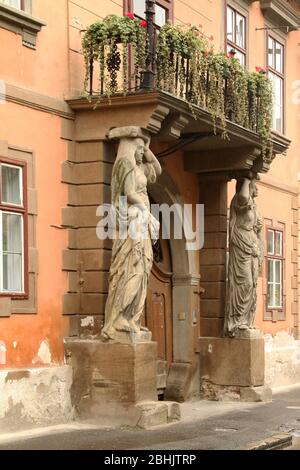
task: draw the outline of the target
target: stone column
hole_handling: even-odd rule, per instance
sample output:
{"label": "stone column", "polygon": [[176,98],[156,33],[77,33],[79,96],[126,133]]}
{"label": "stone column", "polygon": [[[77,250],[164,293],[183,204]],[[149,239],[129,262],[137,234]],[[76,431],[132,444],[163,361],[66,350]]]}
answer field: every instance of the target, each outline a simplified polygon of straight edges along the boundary
{"label": "stone column", "polygon": [[213,337],[221,337],[223,329],[225,306],[226,272],[227,229],[227,179],[211,180],[200,179],[200,203],[204,204],[205,223],[204,238],[204,247],[200,252],[200,261],[201,287],[205,289],[201,297],[200,310],[201,314],[200,327],[200,336]]}
{"label": "stone column", "polygon": [[199,287],[200,275],[182,274],[177,273],[173,275],[173,357],[173,361],[170,367],[165,394],[166,400],[175,400],[181,402],[186,400],[190,397],[199,394],[199,368],[198,353],[199,319]]}

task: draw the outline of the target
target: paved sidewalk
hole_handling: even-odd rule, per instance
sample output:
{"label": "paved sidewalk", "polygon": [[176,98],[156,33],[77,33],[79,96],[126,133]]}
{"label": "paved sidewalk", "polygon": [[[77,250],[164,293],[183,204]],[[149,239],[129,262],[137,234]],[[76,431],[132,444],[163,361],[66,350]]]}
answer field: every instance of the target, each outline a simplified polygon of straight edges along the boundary
{"label": "paved sidewalk", "polygon": [[135,449],[156,450],[214,450],[246,448],[251,443],[263,440],[279,433],[290,433],[296,438],[300,436],[300,385],[278,390],[274,394],[273,403],[228,403],[201,401],[186,403],[182,405],[182,421],[146,430],[125,428],[115,429],[88,423],[75,423],[0,435],[0,450],[37,449],[52,450],[56,449],[73,450],[130,450]]}

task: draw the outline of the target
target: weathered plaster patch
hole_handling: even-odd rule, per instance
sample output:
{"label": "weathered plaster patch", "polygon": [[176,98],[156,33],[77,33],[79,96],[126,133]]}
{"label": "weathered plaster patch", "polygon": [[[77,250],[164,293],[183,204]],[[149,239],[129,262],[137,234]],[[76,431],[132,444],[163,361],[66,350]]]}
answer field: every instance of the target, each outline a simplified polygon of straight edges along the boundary
{"label": "weathered plaster patch", "polygon": [[286,332],[282,331],[273,336],[269,334],[265,336],[265,383],[272,387],[296,384],[296,383],[300,383],[300,341],[295,339]]}
{"label": "weathered plaster patch", "polygon": [[73,411],[70,396],[70,390],[72,383],[72,370],[70,366],[57,366],[53,367],[47,367],[25,370],[6,370],[0,371],[0,429],[7,429],[10,427],[17,427],[37,425],[45,425],[61,423],[68,421],[73,418]]}
{"label": "weathered plaster patch", "polygon": [[51,354],[48,342],[49,341],[45,340],[41,342],[37,355],[33,360],[33,364],[38,363],[46,364],[50,364],[51,362]]}
{"label": "weathered plaster patch", "polygon": [[81,327],[85,327],[92,326],[93,328],[94,324],[94,317],[90,316],[88,316],[86,317],[81,319]]}
{"label": "weathered plaster patch", "polygon": [[6,363],[6,353],[7,351],[5,343],[2,341],[0,341],[0,363],[1,365],[5,365]]}

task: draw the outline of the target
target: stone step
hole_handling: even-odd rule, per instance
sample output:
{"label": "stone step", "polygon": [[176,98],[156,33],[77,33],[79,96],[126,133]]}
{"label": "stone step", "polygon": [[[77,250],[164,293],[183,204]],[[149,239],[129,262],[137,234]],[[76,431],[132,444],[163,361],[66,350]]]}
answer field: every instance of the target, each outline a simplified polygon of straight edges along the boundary
{"label": "stone step", "polygon": [[167,374],[165,373],[161,373],[163,374],[157,374],[157,389],[162,389],[166,388],[167,378]]}
{"label": "stone step", "polygon": [[181,419],[181,411],[179,403],[173,402],[142,402],[136,405],[136,409],[140,412],[140,417],[136,425],[141,428],[146,429],[150,428],[154,426],[163,425],[172,422],[177,421]]}

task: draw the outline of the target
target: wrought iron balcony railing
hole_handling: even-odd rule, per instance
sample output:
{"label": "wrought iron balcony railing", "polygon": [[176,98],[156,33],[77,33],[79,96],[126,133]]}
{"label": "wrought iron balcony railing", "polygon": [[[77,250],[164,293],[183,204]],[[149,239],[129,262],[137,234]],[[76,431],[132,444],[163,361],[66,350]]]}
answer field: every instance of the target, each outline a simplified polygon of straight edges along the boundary
{"label": "wrought iron balcony railing", "polygon": [[260,68],[254,73],[247,72],[234,57],[235,50],[228,54],[213,53],[212,41],[206,38],[200,28],[192,27],[187,29],[167,24],[156,34],[153,27],[149,28],[149,24],[144,21],[137,20],[134,16],[119,17],[112,15],[94,24],[86,31],[83,41],[83,46],[86,68],[85,93],[91,97],[97,96],[99,100],[118,94],[136,93],[142,91],[162,90],[178,97],[189,103],[192,112],[195,105],[207,110],[212,114],[214,125],[218,122],[223,129],[223,134],[226,139],[226,119],[260,134],[263,152],[270,150],[271,134],[272,98],[271,85],[264,69]]}

